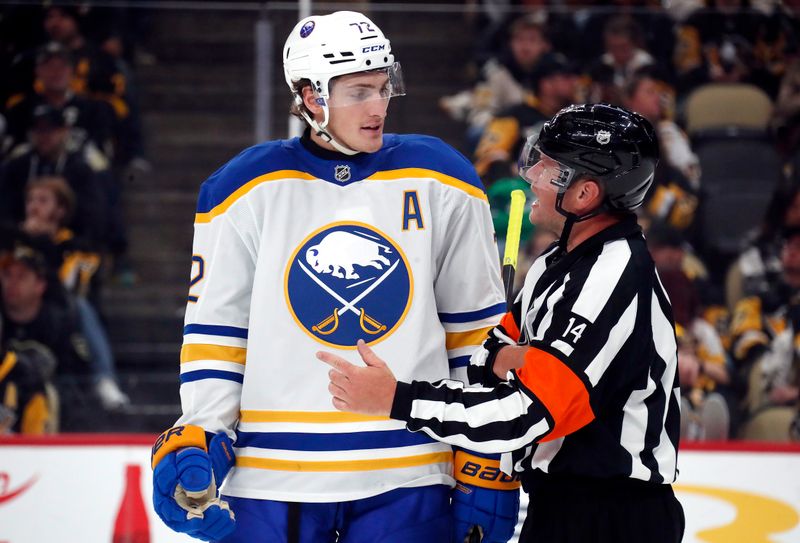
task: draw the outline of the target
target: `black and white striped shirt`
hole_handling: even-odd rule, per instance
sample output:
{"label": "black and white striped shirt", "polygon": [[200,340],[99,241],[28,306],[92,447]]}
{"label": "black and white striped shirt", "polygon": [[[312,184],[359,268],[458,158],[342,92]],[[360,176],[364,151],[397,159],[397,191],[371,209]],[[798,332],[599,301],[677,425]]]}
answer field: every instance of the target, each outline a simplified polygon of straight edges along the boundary
{"label": "black and white striped shirt", "polygon": [[537,469],[547,473],[596,478],[630,478],[656,483],[671,483],[675,480],[680,417],[677,351],[671,307],[635,219],[631,217],[600,232],[558,259],[555,246],[535,261],[512,311],[502,320],[508,335],[530,346],[521,369],[510,372],[508,382],[491,381],[491,368],[485,366],[486,352],[483,348],[471,357],[470,376],[481,376],[483,387],[469,387],[457,381],[398,383],[391,417],[407,421],[408,430],[422,431],[441,441],[484,453],[501,453],[502,471],[528,472]]}

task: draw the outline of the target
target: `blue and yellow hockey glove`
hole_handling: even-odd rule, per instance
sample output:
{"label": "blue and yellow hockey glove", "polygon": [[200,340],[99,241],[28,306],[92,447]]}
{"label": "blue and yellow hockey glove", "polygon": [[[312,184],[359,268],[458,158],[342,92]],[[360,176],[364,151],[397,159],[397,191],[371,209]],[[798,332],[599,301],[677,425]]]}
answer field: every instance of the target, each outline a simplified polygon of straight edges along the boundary
{"label": "blue and yellow hockey glove", "polygon": [[171,428],[160,435],[153,447],[151,459],[153,470],[153,497],[154,509],[165,524],[174,530],[204,540],[219,540],[235,530],[235,518],[226,501],[220,499],[218,489],[234,462],[232,442],[224,432],[217,433],[206,446],[206,432],[199,426],[188,425]]}
{"label": "blue and yellow hockey glove", "polygon": [[457,484],[452,493],[452,503],[454,519],[454,534],[453,543],[507,543],[513,536],[519,512],[519,493],[520,483],[517,476],[509,476],[500,471],[498,458],[487,458],[462,450],[456,450],[454,457],[454,474]]}

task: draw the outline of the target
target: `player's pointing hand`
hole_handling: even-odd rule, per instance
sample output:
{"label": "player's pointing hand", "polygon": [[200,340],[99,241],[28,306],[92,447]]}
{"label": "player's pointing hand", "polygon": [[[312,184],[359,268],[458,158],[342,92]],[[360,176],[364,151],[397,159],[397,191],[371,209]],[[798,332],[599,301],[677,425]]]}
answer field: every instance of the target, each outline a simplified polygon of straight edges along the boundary
{"label": "player's pointing hand", "polygon": [[388,416],[391,410],[396,388],[396,380],[393,374],[384,361],[377,356],[363,340],[358,340],[357,345],[358,352],[367,367],[356,366],[341,357],[329,352],[319,351],[316,357],[332,367],[329,373],[330,382],[328,388],[333,397],[333,404],[338,410],[380,416]]}

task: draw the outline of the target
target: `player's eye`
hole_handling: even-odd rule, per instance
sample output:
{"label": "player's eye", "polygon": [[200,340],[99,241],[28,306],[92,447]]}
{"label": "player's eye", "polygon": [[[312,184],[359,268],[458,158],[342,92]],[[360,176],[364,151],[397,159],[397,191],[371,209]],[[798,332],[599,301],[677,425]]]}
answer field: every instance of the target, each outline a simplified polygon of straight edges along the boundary
{"label": "player's eye", "polygon": [[362,88],[352,90],[349,97],[353,100],[358,101],[363,101],[369,98],[371,91],[368,89]]}

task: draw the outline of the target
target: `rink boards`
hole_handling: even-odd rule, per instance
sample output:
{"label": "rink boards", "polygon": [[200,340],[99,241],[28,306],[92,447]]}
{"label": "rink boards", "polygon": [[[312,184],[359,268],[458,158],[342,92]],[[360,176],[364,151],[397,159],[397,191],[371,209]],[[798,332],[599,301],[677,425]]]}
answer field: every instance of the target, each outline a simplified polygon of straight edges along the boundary
{"label": "rink boards", "polygon": [[[80,534],[84,541],[111,541],[115,531],[146,531],[152,543],[195,541],[173,533],[161,524],[149,505],[152,486],[149,464],[150,445],[155,435],[68,435],[45,438],[0,437],[0,543],[25,543],[61,540],[65,534]],[[680,477],[675,489],[688,517],[685,543],[784,543],[800,541],[800,446],[725,443],[682,447],[679,457]]]}

